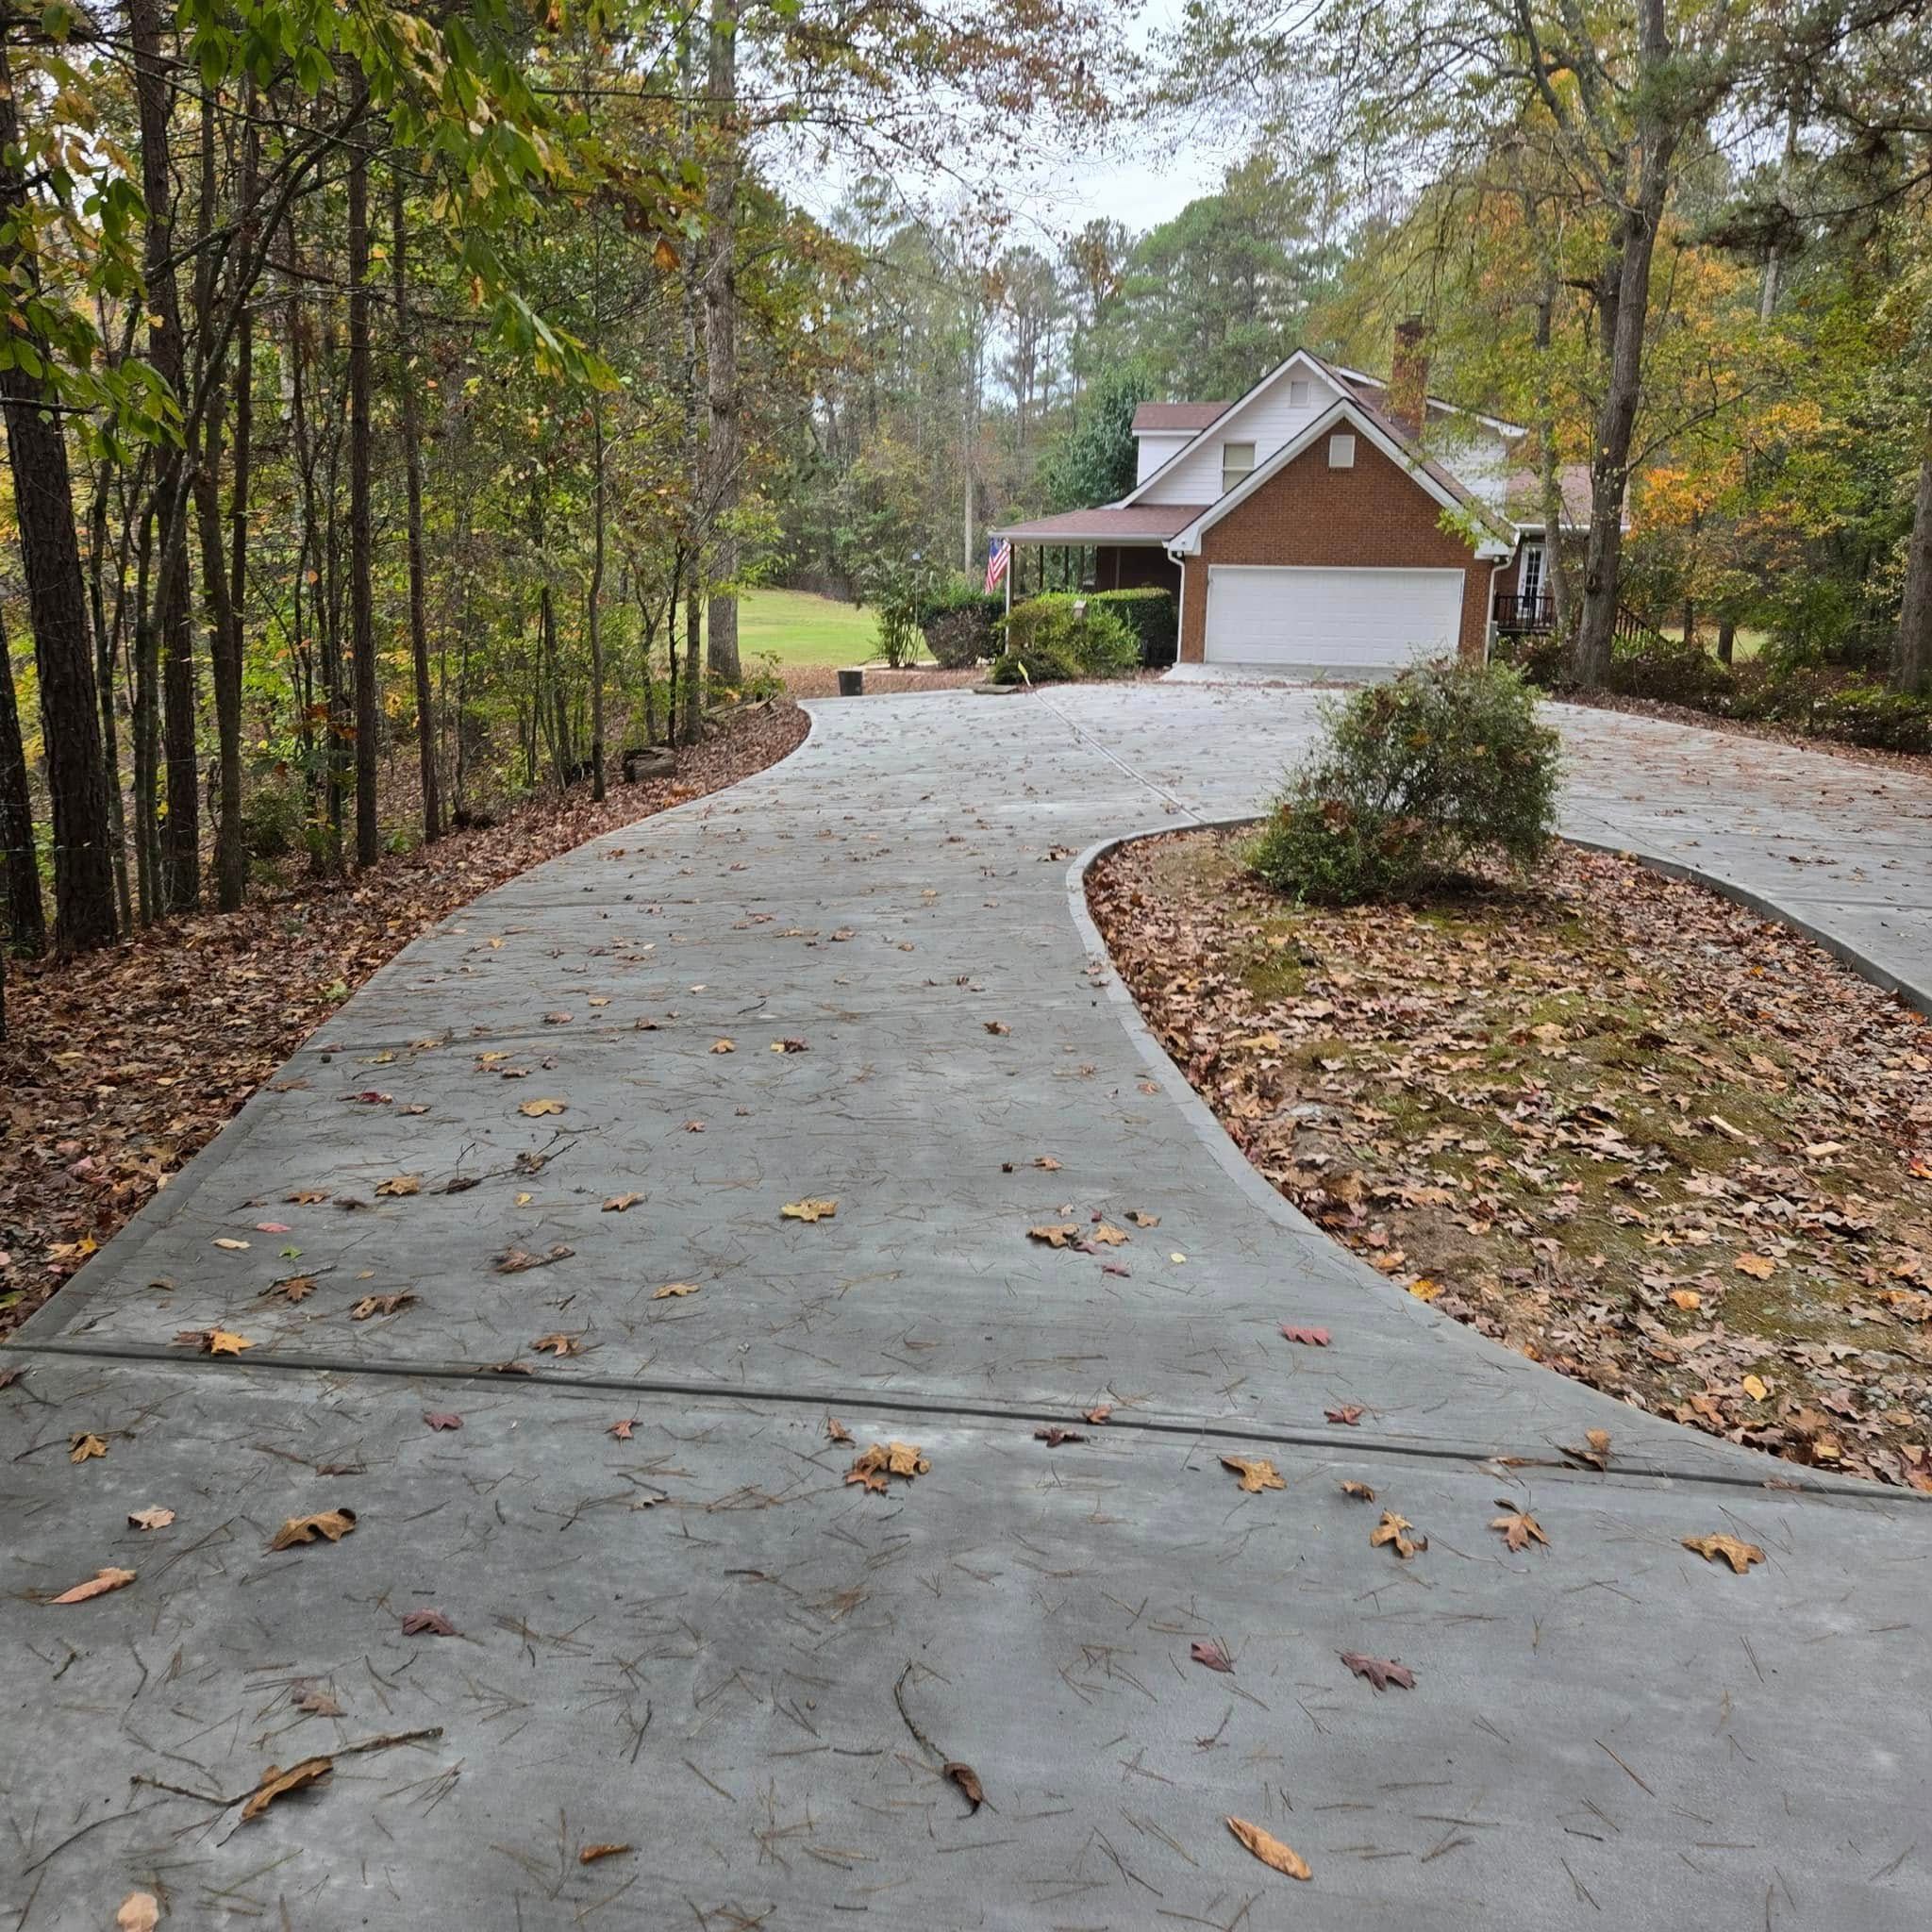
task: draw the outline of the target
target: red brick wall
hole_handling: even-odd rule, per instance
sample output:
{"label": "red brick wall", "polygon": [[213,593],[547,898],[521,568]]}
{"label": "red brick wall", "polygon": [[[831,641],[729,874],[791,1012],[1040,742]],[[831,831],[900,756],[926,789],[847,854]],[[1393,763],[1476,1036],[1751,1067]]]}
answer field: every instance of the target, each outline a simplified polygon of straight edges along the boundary
{"label": "red brick wall", "polygon": [[1487,643],[1492,565],[1474,558],[1471,543],[1439,528],[1440,505],[1411,475],[1357,433],[1354,468],[1328,469],[1325,435],[1204,533],[1200,554],[1186,558],[1179,654],[1183,662],[1203,661],[1208,567],[1214,563],[1232,564],[1461,568],[1466,574],[1458,647],[1464,660],[1482,661]]}

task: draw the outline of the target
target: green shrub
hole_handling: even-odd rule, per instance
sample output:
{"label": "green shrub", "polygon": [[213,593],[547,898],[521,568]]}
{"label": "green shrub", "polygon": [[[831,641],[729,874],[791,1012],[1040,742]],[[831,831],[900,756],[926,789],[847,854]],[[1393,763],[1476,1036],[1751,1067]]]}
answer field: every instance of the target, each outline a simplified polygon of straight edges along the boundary
{"label": "green shrub", "polygon": [[1526,682],[1541,690],[1557,690],[1570,682],[1566,648],[1562,639],[1554,629],[1539,632],[1503,633],[1496,638],[1491,653],[1493,660],[1516,669]]}
{"label": "green shrub", "polygon": [[1005,613],[1004,592],[988,592],[964,578],[957,578],[925,597],[917,615],[928,650],[937,663],[947,669],[965,668],[994,653],[998,645],[998,626]]}
{"label": "green shrub", "polygon": [[1614,648],[1607,681],[1608,689],[1620,694],[1698,708],[1714,708],[1735,690],[1734,674],[1696,641],[1671,640],[1657,635],[1636,643],[1621,642]]}
{"label": "green shrub", "polygon": [[989,673],[990,681],[1000,684],[1039,683],[1080,680],[1084,675],[1077,659],[1064,644],[1050,642],[1040,642],[1028,646],[1024,654],[1008,649],[996,658]]}
{"label": "green shrub", "polygon": [[1540,859],[1553,835],[1558,757],[1557,734],[1536,722],[1534,691],[1515,671],[1504,666],[1468,666],[1447,660],[1414,668],[1325,708],[1326,739],[1288,782],[1246,855],[1249,867],[1267,883],[1307,900],[1339,905],[1409,894],[1476,858],[1500,858],[1525,872]]}
{"label": "green shrub", "polygon": [[1141,665],[1150,668],[1173,663],[1177,654],[1178,608],[1174,592],[1156,586],[1095,592],[1088,597],[1089,608],[1096,606],[1121,616],[1134,631],[1138,640]]}
{"label": "green shrub", "polygon": [[1141,649],[1135,633],[1116,612],[1097,605],[1096,600],[1059,592],[1042,595],[1015,606],[1005,621],[1006,645],[1002,660],[1014,658],[1024,663],[1034,682],[1047,678],[1100,678],[1125,675],[1138,667]]}
{"label": "green shrub", "polygon": [[242,819],[244,845],[249,857],[258,859],[280,858],[291,853],[303,840],[306,818],[306,805],[301,785],[278,778],[257,785],[243,799]]}
{"label": "green shrub", "polygon": [[1877,686],[1853,685],[1835,691],[1814,708],[1812,728],[1821,736],[1863,746],[1909,753],[1932,752],[1932,701]]}

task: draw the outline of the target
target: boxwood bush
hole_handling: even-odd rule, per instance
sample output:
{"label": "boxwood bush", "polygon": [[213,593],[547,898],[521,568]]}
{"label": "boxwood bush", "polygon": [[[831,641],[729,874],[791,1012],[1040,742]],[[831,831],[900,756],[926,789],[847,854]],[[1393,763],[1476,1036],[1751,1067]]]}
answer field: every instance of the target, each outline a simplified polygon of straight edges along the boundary
{"label": "boxwood bush", "polygon": [[1140,660],[1140,640],[1123,618],[1091,597],[1082,599],[1068,593],[1049,593],[1015,606],[1005,621],[1005,648],[991,671],[992,681],[1008,683],[1025,680],[1040,682],[1118,676],[1135,670]]}
{"label": "boxwood bush", "polygon": [[1173,663],[1177,654],[1178,608],[1174,592],[1155,586],[1094,592],[1088,597],[1090,608],[1097,605],[1121,616],[1133,628],[1139,641],[1141,665],[1152,668]]}
{"label": "boxwood bush", "polygon": [[987,592],[962,576],[945,584],[923,600],[916,615],[927,647],[938,665],[950,669],[965,668],[995,653],[999,643],[998,626],[1005,613],[1005,597],[1002,591]]}
{"label": "boxwood bush", "polygon": [[1502,859],[1526,873],[1541,858],[1552,838],[1558,771],[1558,735],[1537,721],[1535,692],[1513,669],[1444,660],[1412,669],[1326,707],[1324,740],[1290,777],[1246,857],[1249,866],[1263,881],[1305,900],[1334,905],[1408,896],[1480,858]]}

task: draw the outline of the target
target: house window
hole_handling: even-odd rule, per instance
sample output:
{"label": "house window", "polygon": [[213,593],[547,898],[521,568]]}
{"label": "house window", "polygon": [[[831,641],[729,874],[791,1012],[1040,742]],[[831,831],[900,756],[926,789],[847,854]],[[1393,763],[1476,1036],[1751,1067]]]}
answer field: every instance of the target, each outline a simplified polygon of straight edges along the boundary
{"label": "house window", "polygon": [[1291,379],[1289,386],[1289,399],[1291,408],[1296,410],[1306,409],[1309,403],[1309,385],[1307,379]]}
{"label": "house window", "polygon": [[1338,433],[1330,437],[1328,443],[1328,466],[1332,469],[1349,469],[1355,467],[1356,439],[1353,434]]}
{"label": "house window", "polygon": [[1534,609],[1544,591],[1544,548],[1540,542],[1524,545],[1521,581],[1522,596],[1525,604]]}
{"label": "house window", "polygon": [[1242,480],[1255,468],[1256,445],[1253,441],[1238,442],[1229,441],[1223,444],[1222,471],[1222,491],[1225,492]]}

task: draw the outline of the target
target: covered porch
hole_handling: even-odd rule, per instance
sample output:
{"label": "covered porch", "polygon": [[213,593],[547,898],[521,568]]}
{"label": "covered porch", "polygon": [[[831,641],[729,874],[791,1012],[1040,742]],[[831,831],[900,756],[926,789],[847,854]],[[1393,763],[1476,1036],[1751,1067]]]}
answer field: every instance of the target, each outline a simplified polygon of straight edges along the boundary
{"label": "covered porch", "polygon": [[1006,576],[1008,606],[1042,592],[1158,588],[1180,597],[1181,567],[1168,555],[1167,542],[1199,514],[1199,506],[1148,505],[1072,512],[1021,523],[992,531],[992,537],[1012,545],[1011,562]]}

